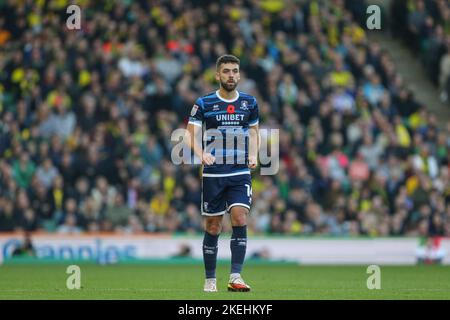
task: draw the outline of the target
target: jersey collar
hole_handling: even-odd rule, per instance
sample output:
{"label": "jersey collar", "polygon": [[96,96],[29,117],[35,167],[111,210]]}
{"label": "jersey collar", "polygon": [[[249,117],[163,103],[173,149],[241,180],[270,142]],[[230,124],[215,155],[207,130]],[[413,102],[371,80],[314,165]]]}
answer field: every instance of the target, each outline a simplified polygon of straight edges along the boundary
{"label": "jersey collar", "polygon": [[229,103],[237,101],[239,98],[239,91],[236,90],[237,95],[235,99],[229,100],[222,98],[219,93],[219,90],[217,90],[216,93],[217,97],[221,100],[225,102],[228,102]]}

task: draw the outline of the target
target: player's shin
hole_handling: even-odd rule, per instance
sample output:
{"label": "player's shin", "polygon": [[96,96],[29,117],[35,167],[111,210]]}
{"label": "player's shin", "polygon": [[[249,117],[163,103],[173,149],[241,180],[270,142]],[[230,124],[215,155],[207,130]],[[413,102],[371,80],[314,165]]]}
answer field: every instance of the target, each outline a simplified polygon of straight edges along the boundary
{"label": "player's shin", "polygon": [[246,252],[247,240],[247,226],[233,226],[232,229],[233,229],[232,234],[230,245],[231,251],[231,274],[241,274],[242,268],[244,261]]}
{"label": "player's shin", "polygon": [[205,231],[203,242],[203,254],[205,270],[205,274],[206,278],[216,278],[216,267],[217,259],[218,245],[218,241],[219,235],[213,235]]}

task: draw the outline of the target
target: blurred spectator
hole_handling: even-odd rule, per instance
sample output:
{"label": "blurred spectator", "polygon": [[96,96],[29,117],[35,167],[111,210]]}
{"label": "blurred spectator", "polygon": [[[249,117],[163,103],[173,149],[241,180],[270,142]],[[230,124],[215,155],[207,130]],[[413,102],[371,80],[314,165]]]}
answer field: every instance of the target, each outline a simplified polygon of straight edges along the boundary
{"label": "blurred spectator", "polygon": [[45,188],[49,188],[53,183],[53,181],[56,177],[58,174],[58,169],[53,166],[51,158],[47,158],[42,161],[42,165],[38,167],[36,171],[36,175],[39,181]]}
{"label": "blurred spectator", "polygon": [[13,201],[9,199],[6,197],[2,197],[0,202],[1,206],[0,207],[0,231],[6,232],[10,232],[15,231],[17,224],[14,217],[14,206]]}
{"label": "blurred spectator", "polygon": [[111,222],[114,229],[120,226],[124,226],[127,224],[128,218],[133,212],[130,208],[128,208],[124,202],[123,197],[121,193],[115,193],[114,200],[112,206],[111,206],[105,210],[104,218]]}
{"label": "blurred spectator", "polygon": [[95,202],[97,207],[102,211],[114,205],[114,200],[117,193],[115,187],[109,186],[105,177],[102,176],[97,178],[95,186],[92,190],[91,194]]}
{"label": "blurred spectator", "polygon": [[65,234],[78,234],[82,232],[81,228],[77,226],[77,221],[75,216],[73,215],[66,215],[65,218],[64,223],[59,226],[58,225],[57,231],[58,233]]}
{"label": "blurred spectator", "polygon": [[12,165],[13,169],[13,176],[15,180],[19,187],[26,188],[30,185],[33,176],[35,172],[35,165],[30,159],[28,153],[22,153],[20,156],[20,160],[16,160]]}
{"label": "blurred spectator", "polygon": [[186,207],[185,214],[183,218],[182,219],[181,226],[181,230],[190,233],[194,233],[201,232],[202,228],[201,218],[198,213],[197,208],[194,204],[188,204]]}
{"label": "blurred spectator", "polygon": [[25,232],[23,241],[22,242],[19,247],[15,248],[12,253],[13,258],[14,257],[32,257],[36,256],[36,252],[34,246],[32,242],[31,235],[29,232]]}

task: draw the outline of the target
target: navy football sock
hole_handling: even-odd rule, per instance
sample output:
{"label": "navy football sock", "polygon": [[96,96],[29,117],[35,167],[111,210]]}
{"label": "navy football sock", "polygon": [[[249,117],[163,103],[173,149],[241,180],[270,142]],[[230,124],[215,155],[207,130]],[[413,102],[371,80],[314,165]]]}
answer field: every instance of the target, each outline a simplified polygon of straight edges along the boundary
{"label": "navy football sock", "polygon": [[245,257],[247,241],[247,226],[233,226],[232,236],[230,244],[232,258],[231,256],[231,273],[241,273],[241,272]]}
{"label": "navy football sock", "polygon": [[212,235],[205,231],[203,242],[203,254],[206,278],[216,278],[216,267],[218,247],[218,241],[219,235]]}

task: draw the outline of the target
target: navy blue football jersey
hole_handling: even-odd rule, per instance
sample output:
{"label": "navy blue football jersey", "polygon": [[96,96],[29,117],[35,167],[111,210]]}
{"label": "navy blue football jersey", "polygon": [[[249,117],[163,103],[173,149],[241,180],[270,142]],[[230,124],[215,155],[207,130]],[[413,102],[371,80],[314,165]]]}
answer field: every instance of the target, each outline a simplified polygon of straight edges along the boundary
{"label": "navy blue football jersey", "polygon": [[212,165],[204,165],[203,170],[203,176],[208,177],[223,177],[250,173],[248,166],[248,151],[249,127],[257,125],[259,121],[258,108],[256,98],[243,92],[238,92],[238,96],[233,100],[227,100],[220,97],[219,92],[217,91],[201,97],[197,99],[191,111],[189,122],[195,125],[203,127],[205,137],[203,145],[203,149],[216,157],[216,162]]}

